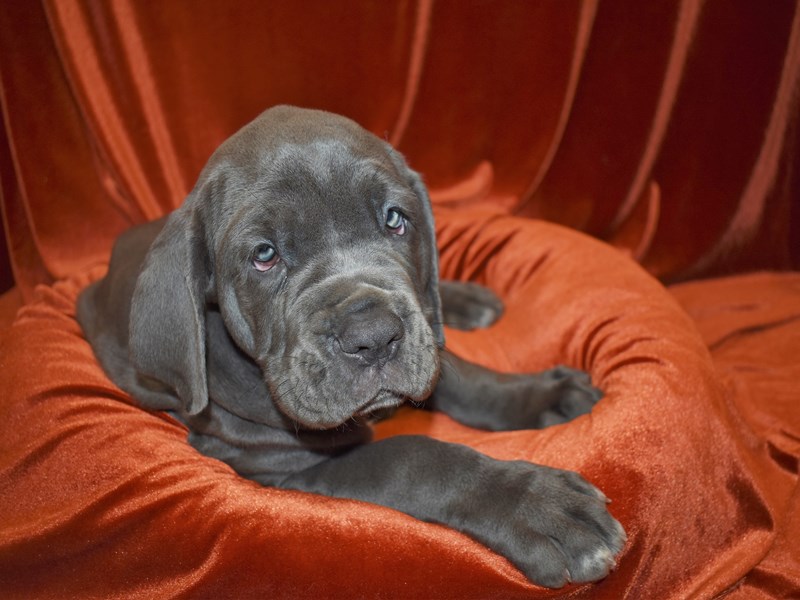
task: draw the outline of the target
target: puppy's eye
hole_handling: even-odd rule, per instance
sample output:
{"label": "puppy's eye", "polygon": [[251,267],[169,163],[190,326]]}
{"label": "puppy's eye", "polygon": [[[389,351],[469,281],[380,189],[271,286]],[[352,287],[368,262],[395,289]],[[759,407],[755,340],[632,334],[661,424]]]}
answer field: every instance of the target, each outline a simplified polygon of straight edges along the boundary
{"label": "puppy's eye", "polygon": [[255,247],[252,258],[252,263],[256,270],[263,272],[267,271],[273,267],[277,263],[279,258],[276,250],[271,244],[263,243]]}
{"label": "puppy's eye", "polygon": [[390,209],[387,211],[386,224],[387,228],[393,233],[397,235],[402,235],[405,233],[406,225],[406,220],[403,214],[396,209]]}

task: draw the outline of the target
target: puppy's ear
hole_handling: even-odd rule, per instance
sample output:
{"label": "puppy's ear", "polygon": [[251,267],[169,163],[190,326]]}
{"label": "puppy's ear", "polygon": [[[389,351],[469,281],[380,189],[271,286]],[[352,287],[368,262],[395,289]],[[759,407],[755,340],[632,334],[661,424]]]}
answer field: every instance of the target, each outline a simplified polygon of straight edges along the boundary
{"label": "puppy's ear", "polygon": [[150,249],[138,278],[132,300],[129,328],[129,349],[132,362],[140,374],[168,388],[177,395],[184,410],[191,415],[200,413],[209,403],[206,371],[205,292],[208,285],[207,260],[203,233],[198,226],[191,202],[187,201],[169,217]]}
{"label": "puppy's ear", "polygon": [[435,233],[434,219],[429,195],[420,175],[409,167],[401,154],[386,143],[390,158],[398,170],[405,178],[419,200],[423,210],[422,222],[416,224],[423,238],[420,250],[420,264],[423,269],[422,276],[424,283],[424,295],[428,305],[423,307],[439,347],[443,348],[445,343],[442,307],[439,289],[439,264]]}

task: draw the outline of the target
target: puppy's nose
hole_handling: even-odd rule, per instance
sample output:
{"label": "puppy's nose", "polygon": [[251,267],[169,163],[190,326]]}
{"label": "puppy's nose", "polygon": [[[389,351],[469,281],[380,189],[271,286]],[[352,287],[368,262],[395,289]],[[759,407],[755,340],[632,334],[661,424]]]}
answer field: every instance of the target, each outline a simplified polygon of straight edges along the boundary
{"label": "puppy's nose", "polygon": [[364,365],[384,364],[394,357],[404,333],[403,324],[400,318],[385,307],[373,305],[367,305],[350,312],[341,319],[336,338],[340,348],[344,354],[357,359]]}

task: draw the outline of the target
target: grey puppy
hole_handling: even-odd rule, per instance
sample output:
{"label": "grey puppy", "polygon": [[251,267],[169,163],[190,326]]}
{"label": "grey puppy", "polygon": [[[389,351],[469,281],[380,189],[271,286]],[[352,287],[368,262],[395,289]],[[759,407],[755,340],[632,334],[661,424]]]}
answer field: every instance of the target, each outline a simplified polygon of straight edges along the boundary
{"label": "grey puppy", "polygon": [[267,485],[365,501],[397,509],[417,518],[454,527],[510,559],[532,582],[551,587],[606,577],[626,539],[622,526],[607,513],[605,496],[577,474],[520,461],[497,461],[466,447],[419,436],[399,436],[371,444],[370,418],[407,402],[444,411],[465,424],[492,430],[534,428],[562,422],[589,411],[600,395],[584,373],[562,367],[538,374],[502,375],[469,363],[444,349],[444,320],[466,328],[489,324],[502,310],[498,300],[483,287],[449,282],[440,287],[431,205],[421,179],[395,150],[348,119],[320,111],[275,106],[218,147],[182,206],[166,218],[132,229],[116,241],[107,276],[86,289],[79,299],[78,318],[108,376],[147,409],[169,411],[190,428],[189,442],[202,453],[226,462],[243,476]]}

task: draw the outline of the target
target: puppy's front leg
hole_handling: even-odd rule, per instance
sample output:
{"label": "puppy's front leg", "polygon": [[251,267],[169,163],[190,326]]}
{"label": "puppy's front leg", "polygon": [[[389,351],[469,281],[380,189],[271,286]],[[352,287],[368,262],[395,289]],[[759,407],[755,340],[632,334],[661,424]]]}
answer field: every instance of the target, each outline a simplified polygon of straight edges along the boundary
{"label": "puppy's front leg", "polygon": [[426,407],[442,411],[466,425],[493,431],[543,428],[550,425],[566,422],[590,411],[592,407],[602,396],[602,392],[591,385],[590,377],[584,372],[561,366],[537,374],[507,374],[499,373],[464,360],[443,349],[441,353],[441,376],[433,394],[425,403]]}
{"label": "puppy's front leg", "polygon": [[358,447],[344,454],[287,477],[279,483],[281,487],[370,502],[395,509],[425,521],[442,524],[457,529],[509,559],[533,582],[549,587],[559,587],[568,582],[587,582],[604,578],[615,564],[615,557],[625,543],[625,534],[620,524],[607,512],[605,496],[576,473],[544,467],[521,461],[497,461],[464,446],[441,442],[422,436],[399,436]]}

